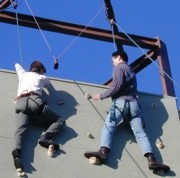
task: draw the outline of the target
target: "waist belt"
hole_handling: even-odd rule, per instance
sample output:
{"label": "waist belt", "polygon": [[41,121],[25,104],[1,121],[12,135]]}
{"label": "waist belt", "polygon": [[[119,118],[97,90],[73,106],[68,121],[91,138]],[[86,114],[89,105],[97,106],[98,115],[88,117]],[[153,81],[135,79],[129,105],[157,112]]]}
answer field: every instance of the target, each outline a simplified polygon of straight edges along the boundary
{"label": "waist belt", "polygon": [[21,98],[33,95],[38,95],[40,94],[33,92],[35,91],[30,91],[30,92],[19,95],[21,96],[16,97],[15,101],[16,100],[17,100]]}

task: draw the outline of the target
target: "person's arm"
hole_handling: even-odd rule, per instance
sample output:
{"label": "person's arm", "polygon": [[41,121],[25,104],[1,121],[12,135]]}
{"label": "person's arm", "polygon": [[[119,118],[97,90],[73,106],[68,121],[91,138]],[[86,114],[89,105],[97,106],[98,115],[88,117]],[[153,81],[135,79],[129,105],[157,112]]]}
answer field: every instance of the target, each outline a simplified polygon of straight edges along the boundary
{"label": "person's arm", "polygon": [[18,76],[19,76],[26,71],[24,69],[20,64],[16,63],[15,65],[15,69]]}
{"label": "person's arm", "polygon": [[119,93],[124,84],[124,73],[122,69],[117,66],[115,66],[113,70],[113,75],[112,84],[109,89],[108,89],[103,93],[99,95],[101,96],[99,96],[101,100],[106,99],[104,98],[112,97],[116,95],[118,94],[116,93]]}

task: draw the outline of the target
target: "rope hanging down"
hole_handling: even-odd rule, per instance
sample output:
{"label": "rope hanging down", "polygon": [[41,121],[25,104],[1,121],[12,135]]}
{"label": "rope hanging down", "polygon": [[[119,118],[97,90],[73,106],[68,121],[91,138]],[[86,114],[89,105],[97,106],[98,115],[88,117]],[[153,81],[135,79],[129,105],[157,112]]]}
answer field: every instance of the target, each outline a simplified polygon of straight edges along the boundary
{"label": "rope hanging down", "polygon": [[17,30],[18,42],[19,50],[20,60],[21,62],[19,63],[23,64],[22,50],[21,43],[20,31],[19,27],[19,23],[17,10],[17,6],[18,6],[16,2],[17,1],[11,0],[10,1],[13,7],[16,11],[15,10],[16,16],[16,20]]}
{"label": "rope hanging down", "polygon": [[61,54],[60,53],[56,59],[55,54],[54,56],[53,52],[47,40],[40,27],[30,7],[26,0],[23,1],[25,1],[28,8],[31,13],[31,14],[33,17],[41,33],[41,36],[42,34],[44,40],[46,44],[54,59],[54,69],[58,69],[59,63],[58,64],[58,59],[68,50],[81,35],[86,29],[95,19],[100,13],[102,11],[103,7],[101,8],[95,16],[95,17],[92,18],[92,19],[84,29],[80,32],[78,36],[76,36],[76,38],[65,48]]}
{"label": "rope hanging down", "polygon": [[29,10],[37,25],[39,30],[40,30],[40,32],[49,50],[54,60],[54,69],[58,69],[59,65],[58,60],[55,56],[46,38],[37,21],[29,5],[26,0],[24,0]]}
{"label": "rope hanging down", "polygon": [[103,5],[100,9],[90,21],[80,33],[73,39],[71,43],[69,43],[69,45],[59,54],[57,58],[58,58],[58,59],[62,57],[63,54],[64,56],[64,54],[76,41],[87,28],[89,25],[90,27],[90,25],[96,18],[101,12],[103,9]]}

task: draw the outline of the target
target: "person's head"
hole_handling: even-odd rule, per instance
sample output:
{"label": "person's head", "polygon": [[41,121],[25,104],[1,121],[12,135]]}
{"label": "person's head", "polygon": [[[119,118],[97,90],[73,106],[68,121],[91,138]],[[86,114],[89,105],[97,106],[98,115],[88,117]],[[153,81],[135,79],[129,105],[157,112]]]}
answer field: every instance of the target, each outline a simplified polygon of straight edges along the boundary
{"label": "person's head", "polygon": [[122,62],[128,62],[128,57],[127,53],[123,50],[118,50],[112,53],[112,60],[114,65],[116,65]]}
{"label": "person's head", "polygon": [[30,66],[30,72],[37,72],[38,74],[42,74],[46,73],[46,69],[43,64],[39,61],[33,61]]}

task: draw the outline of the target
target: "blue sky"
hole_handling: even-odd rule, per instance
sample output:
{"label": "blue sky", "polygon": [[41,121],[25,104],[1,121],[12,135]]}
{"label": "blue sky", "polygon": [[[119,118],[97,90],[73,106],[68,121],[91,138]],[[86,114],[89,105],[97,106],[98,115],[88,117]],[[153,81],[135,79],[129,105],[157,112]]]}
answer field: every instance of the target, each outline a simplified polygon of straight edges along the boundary
{"label": "blue sky", "polygon": [[[24,68],[29,69],[30,63],[34,60],[41,60],[47,68],[47,75],[53,77],[93,83],[97,84],[101,84],[110,79],[112,70],[111,55],[114,50],[114,44],[72,36],[44,31],[43,34],[52,50],[52,53],[48,49],[47,44],[39,30],[19,26],[0,23],[0,37],[1,41],[0,46],[0,68],[3,69],[14,70],[14,63],[18,62],[23,64]],[[171,1],[167,0],[153,0],[149,1],[139,0],[138,1],[126,0],[122,1],[118,0],[112,0],[111,2],[114,9],[117,24],[127,33],[153,38],[158,37],[166,44],[167,48],[176,95],[178,99],[178,104],[180,107],[180,87],[179,66],[180,28],[180,0],[175,0]],[[31,10],[35,16],[36,16],[84,25],[111,30],[109,23],[106,18],[105,11],[103,7],[103,0],[80,0],[76,1],[72,0],[53,0],[53,4],[50,0],[43,1],[43,3],[37,2],[37,0],[18,0],[17,12],[31,15]],[[160,78],[159,69],[156,65],[152,64],[137,74],[138,86],[138,91],[162,94],[162,87]],[[138,57],[142,55],[142,51],[140,49],[132,47],[124,47],[129,56],[129,63],[133,62]],[[53,69],[54,62],[52,54],[59,57],[59,68],[57,71]],[[14,8],[9,8],[6,10],[15,12]]]}

